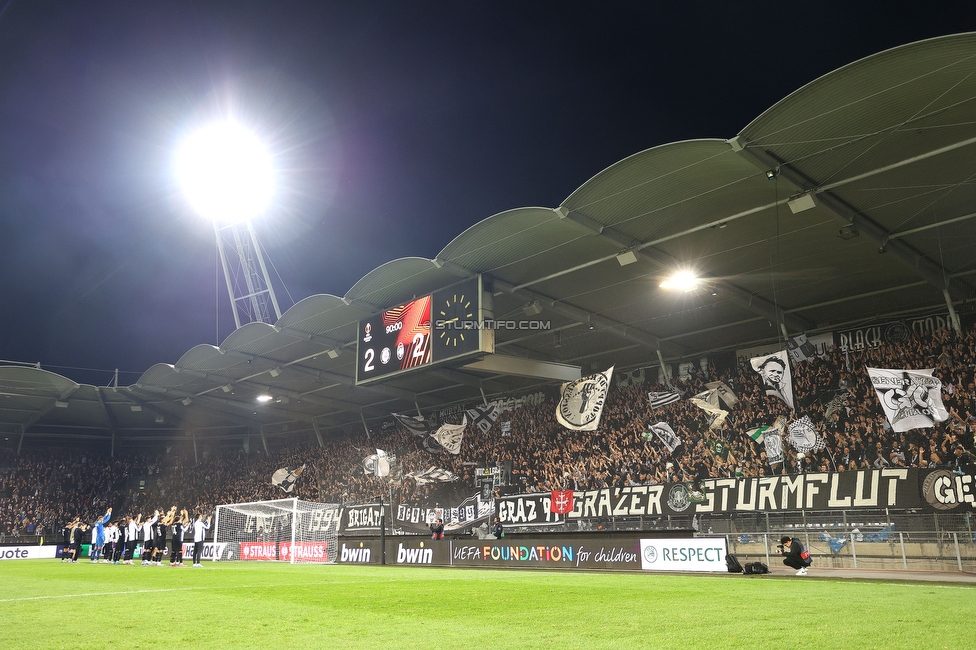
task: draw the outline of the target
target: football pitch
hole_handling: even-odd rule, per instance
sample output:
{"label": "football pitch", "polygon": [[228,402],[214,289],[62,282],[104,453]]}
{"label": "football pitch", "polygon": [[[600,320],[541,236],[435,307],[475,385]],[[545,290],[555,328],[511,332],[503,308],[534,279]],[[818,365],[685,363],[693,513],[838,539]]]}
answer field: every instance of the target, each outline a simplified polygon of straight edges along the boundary
{"label": "football pitch", "polygon": [[0,647],[43,649],[109,647],[132,648],[427,648],[665,648],[672,649],[764,648],[790,650],[801,648],[972,648],[972,621],[976,612],[976,587],[956,584],[863,581],[784,576],[693,575],[302,565],[267,563],[206,563],[203,569],[59,563],[56,559],[0,562]]}

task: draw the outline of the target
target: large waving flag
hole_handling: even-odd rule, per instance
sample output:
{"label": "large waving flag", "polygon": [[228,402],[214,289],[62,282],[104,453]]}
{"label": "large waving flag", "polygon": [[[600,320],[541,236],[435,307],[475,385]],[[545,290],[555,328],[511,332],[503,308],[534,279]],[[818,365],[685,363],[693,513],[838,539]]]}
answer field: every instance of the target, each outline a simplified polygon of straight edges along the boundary
{"label": "large waving flag", "polygon": [[560,425],[568,429],[579,431],[592,431],[598,428],[614,368],[610,367],[607,371],[588,376],[562,385],[561,397],[556,410],[556,418]]}
{"label": "large waving flag", "polygon": [[710,389],[695,396],[689,400],[708,414],[709,418],[709,429],[721,429],[724,425],[729,413],[718,406],[718,391],[715,389]]}
{"label": "large waving flag", "polygon": [[409,432],[420,437],[424,437],[431,433],[432,429],[431,424],[421,416],[410,416],[396,413],[392,413],[392,415],[398,423],[404,427]]}
{"label": "large waving flag", "polygon": [[391,469],[391,463],[395,462],[396,458],[393,454],[387,454],[384,450],[376,449],[376,454],[373,454],[363,459],[362,464],[365,474],[377,477],[385,477],[390,475]]}
{"label": "large waving flag", "polygon": [[487,405],[476,406],[471,409],[466,410],[466,415],[470,418],[472,423],[484,434],[488,433],[499,416],[501,412],[497,406]]}
{"label": "large waving flag", "polygon": [[680,400],[682,396],[680,392],[676,391],[653,391],[648,393],[649,402],[652,409],[660,408],[666,405]]}
{"label": "large waving flag", "polygon": [[458,476],[447,470],[437,468],[432,466],[428,469],[423,471],[412,472],[404,476],[404,478],[411,478],[419,485],[438,482],[451,482],[459,480]]}
{"label": "large waving flag", "polygon": [[783,350],[774,354],[750,359],[750,363],[752,367],[760,376],[764,390],[767,395],[779,398],[792,409],[794,409],[794,401],[790,365],[787,351]]}
{"label": "large waving flag", "polygon": [[669,452],[673,453],[677,447],[681,445],[681,440],[671,427],[666,422],[659,422],[650,426],[649,430],[642,434],[644,440],[650,440],[653,434],[668,448]]}
{"label": "large waving flag", "polygon": [[295,468],[287,467],[276,470],[272,475],[271,480],[272,484],[277,486],[286,492],[291,493],[298,478],[303,472],[306,466],[304,463],[301,467]]}
{"label": "large waving flag", "polygon": [[465,414],[462,419],[462,423],[457,425],[447,424],[442,425],[432,436],[441,446],[452,454],[459,455],[464,431],[467,425],[467,419]]}
{"label": "large waving flag", "polygon": [[949,415],[943,405],[941,395],[942,381],[933,375],[934,369],[919,370],[867,368],[868,372],[889,423],[895,432],[903,432],[918,428],[926,428],[933,427],[935,423],[947,420]]}

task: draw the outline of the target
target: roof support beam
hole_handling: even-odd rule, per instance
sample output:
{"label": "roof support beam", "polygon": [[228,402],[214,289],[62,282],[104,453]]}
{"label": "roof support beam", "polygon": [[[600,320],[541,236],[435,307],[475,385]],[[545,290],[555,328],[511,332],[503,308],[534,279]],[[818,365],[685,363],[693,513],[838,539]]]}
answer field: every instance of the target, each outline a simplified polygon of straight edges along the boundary
{"label": "roof support beam", "polygon": [[[654,349],[660,349],[660,339],[654,335],[574,306],[556,300],[543,294],[530,290],[518,287],[495,277],[491,277],[491,282],[495,290],[523,297],[529,302],[536,302],[547,307],[554,312],[583,323],[589,323],[605,331]],[[476,273],[453,262],[442,260],[435,260],[438,264],[459,275],[468,277]]]}
{"label": "roof support beam", "polygon": [[961,147],[976,144],[976,138],[967,140],[845,179],[826,184],[821,184],[801,172],[774,154],[757,146],[752,146],[738,136],[729,141],[733,150],[762,170],[772,170],[802,192],[814,192],[819,206],[833,214],[842,224],[854,226],[857,230],[882,246],[895,257],[915,270],[917,274],[939,290],[948,290],[951,294],[964,292],[968,295],[972,293],[972,288],[964,285],[957,291],[951,286],[948,273],[942,266],[899,239],[891,239],[886,231],[875,221],[834,194],[832,189],[932,157]]}

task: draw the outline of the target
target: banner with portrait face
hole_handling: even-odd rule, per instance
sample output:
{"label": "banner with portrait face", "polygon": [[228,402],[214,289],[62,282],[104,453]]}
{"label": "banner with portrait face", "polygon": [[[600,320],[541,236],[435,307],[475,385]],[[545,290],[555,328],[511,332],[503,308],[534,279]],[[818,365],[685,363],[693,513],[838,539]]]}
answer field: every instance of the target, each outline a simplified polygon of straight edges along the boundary
{"label": "banner with portrait face", "polygon": [[777,353],[749,359],[751,366],[760,376],[764,392],[768,395],[781,399],[790,409],[794,409],[794,403],[791,372],[788,353],[785,349]]}

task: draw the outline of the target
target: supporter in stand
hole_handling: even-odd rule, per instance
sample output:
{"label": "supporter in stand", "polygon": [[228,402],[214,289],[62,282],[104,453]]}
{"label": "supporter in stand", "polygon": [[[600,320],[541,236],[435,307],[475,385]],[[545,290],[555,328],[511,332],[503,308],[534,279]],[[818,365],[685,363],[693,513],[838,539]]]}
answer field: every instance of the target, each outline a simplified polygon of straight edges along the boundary
{"label": "supporter in stand", "polygon": [[[825,449],[808,452],[801,460],[802,471],[847,471],[889,466],[922,468],[967,466],[972,461],[976,398],[976,333],[970,330],[959,336],[947,330],[914,337],[898,344],[845,352],[835,349],[791,367],[796,413],[776,397],[767,395],[761,380],[747,363],[719,373],[713,365],[674,383],[686,396],[701,392],[709,381],[724,381],[738,398],[722,431],[710,431],[703,411],[684,399],[655,410],[650,407],[646,393],[670,388],[648,382],[610,390],[599,429],[594,432],[568,432],[555,423],[556,388],[547,390],[544,399],[506,410],[486,435],[472,426],[466,431],[460,455],[432,454],[423,448],[421,439],[397,428],[374,430],[368,442],[356,436],[326,440],[323,445],[296,445],[263,453],[214,450],[198,464],[192,456],[142,453],[113,457],[74,450],[29,450],[18,456],[0,451],[0,522],[5,530],[24,530],[32,523],[54,531],[77,516],[88,522],[111,506],[123,514],[164,509],[174,502],[186,504],[190,511],[209,512],[218,504],[272,499],[284,496],[268,479],[276,468],[307,464],[316,470],[299,480],[290,496],[308,500],[364,503],[376,495],[376,479],[361,472],[362,449],[372,446],[395,450],[404,475],[436,466],[459,475],[458,491],[473,483],[473,466],[511,465],[510,483],[525,491],[578,490],[737,476],[768,476],[796,470],[797,451],[784,442],[784,462],[769,465],[764,448],[745,434],[751,429],[808,415],[825,438]],[[943,400],[951,420],[904,434],[892,432],[864,368],[934,368],[944,384]],[[419,504],[431,498],[445,486],[405,480],[397,489],[400,497]],[[645,440],[642,434],[660,420],[668,423],[683,443],[673,455],[654,435]],[[127,478],[149,476],[145,491],[128,487]],[[126,538],[134,547],[135,535]]]}

